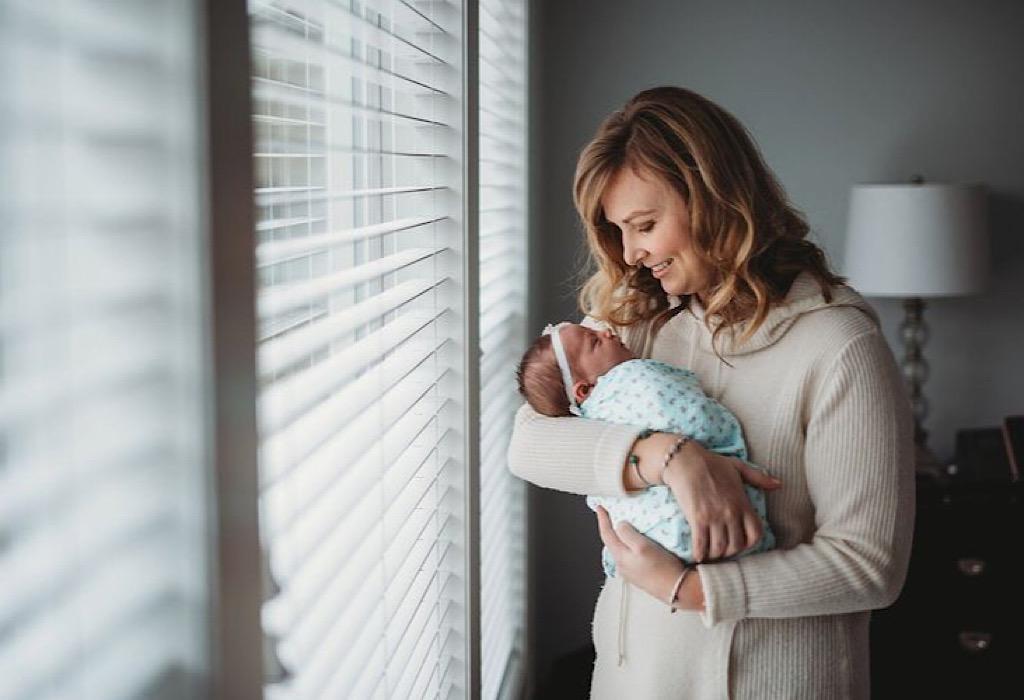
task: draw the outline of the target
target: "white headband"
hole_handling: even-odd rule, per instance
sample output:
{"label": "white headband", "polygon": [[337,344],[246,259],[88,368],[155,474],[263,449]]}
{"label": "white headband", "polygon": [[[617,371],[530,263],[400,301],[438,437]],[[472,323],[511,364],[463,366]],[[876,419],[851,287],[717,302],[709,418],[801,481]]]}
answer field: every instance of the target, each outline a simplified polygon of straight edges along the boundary
{"label": "white headband", "polygon": [[577,416],[582,415],[574,397],[572,377],[570,370],[568,361],[560,336],[560,329],[566,325],[572,325],[568,322],[561,322],[554,325],[548,324],[543,331],[543,335],[550,335],[552,340],[552,347],[561,373],[566,395],[570,404],[570,412]]}

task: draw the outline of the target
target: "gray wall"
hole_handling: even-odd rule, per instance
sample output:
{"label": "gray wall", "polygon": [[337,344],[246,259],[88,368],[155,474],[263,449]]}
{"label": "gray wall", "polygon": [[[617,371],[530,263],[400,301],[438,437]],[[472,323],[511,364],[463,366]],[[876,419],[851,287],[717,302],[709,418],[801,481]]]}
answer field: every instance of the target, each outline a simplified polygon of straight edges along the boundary
{"label": "gray wall", "polygon": [[[676,84],[696,90],[730,110],[749,128],[796,206],[805,212],[816,237],[840,272],[849,187],[860,181],[903,181],[918,172],[930,181],[981,182],[989,187],[994,266],[991,290],[983,296],[930,302],[927,315],[933,333],[925,352],[933,368],[926,390],[933,406],[928,426],[939,458],[951,459],[956,428],[995,425],[1005,413],[1024,413],[1024,236],[1024,40],[1024,3],[915,0],[903,2],[620,2],[616,0],[534,1],[531,22],[532,55],[531,314],[533,329],[555,319],[576,318],[573,273],[579,266],[582,237],[570,195],[576,156],[603,117],[639,90],[661,84]],[[600,585],[599,547],[594,518],[580,497],[531,489],[533,648],[536,674],[544,675],[552,658],[587,643],[593,603]],[[897,300],[874,300],[892,347],[900,355],[897,328],[903,312]]]}

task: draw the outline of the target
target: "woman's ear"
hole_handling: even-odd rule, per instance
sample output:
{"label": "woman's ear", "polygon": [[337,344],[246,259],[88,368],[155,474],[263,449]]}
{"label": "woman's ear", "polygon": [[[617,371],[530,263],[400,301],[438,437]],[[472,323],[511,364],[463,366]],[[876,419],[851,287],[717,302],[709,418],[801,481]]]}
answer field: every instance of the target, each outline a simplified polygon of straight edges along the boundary
{"label": "woman's ear", "polygon": [[589,395],[593,385],[578,380],[573,387],[573,394],[576,400],[577,405],[581,404]]}

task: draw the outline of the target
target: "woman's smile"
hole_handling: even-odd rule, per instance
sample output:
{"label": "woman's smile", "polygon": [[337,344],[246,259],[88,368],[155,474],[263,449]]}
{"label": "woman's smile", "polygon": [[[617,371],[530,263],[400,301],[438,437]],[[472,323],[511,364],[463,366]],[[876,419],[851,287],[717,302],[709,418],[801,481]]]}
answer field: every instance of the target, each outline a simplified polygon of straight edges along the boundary
{"label": "woman's smile", "polygon": [[709,287],[715,271],[703,263],[692,247],[692,235],[687,205],[681,194],[656,176],[648,172],[639,173],[631,167],[621,167],[614,175],[605,189],[601,202],[605,219],[616,227],[621,237],[622,263],[635,268],[642,265],[659,281],[665,293],[675,295],[700,293]]}
{"label": "woman's smile", "polygon": [[651,272],[654,277],[659,279],[667,273],[668,267],[672,264],[672,259],[670,259],[657,264],[650,267]]}

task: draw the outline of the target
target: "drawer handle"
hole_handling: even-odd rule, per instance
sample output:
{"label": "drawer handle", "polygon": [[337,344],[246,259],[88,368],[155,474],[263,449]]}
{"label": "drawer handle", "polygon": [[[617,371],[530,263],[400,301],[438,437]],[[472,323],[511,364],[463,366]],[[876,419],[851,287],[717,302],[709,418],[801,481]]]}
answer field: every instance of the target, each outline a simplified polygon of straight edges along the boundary
{"label": "drawer handle", "polygon": [[960,572],[966,576],[979,576],[984,573],[986,566],[985,560],[973,558],[961,558],[957,560],[957,567]]}
{"label": "drawer handle", "polygon": [[990,648],[992,640],[992,633],[963,631],[958,634],[960,646],[969,653],[982,653]]}

